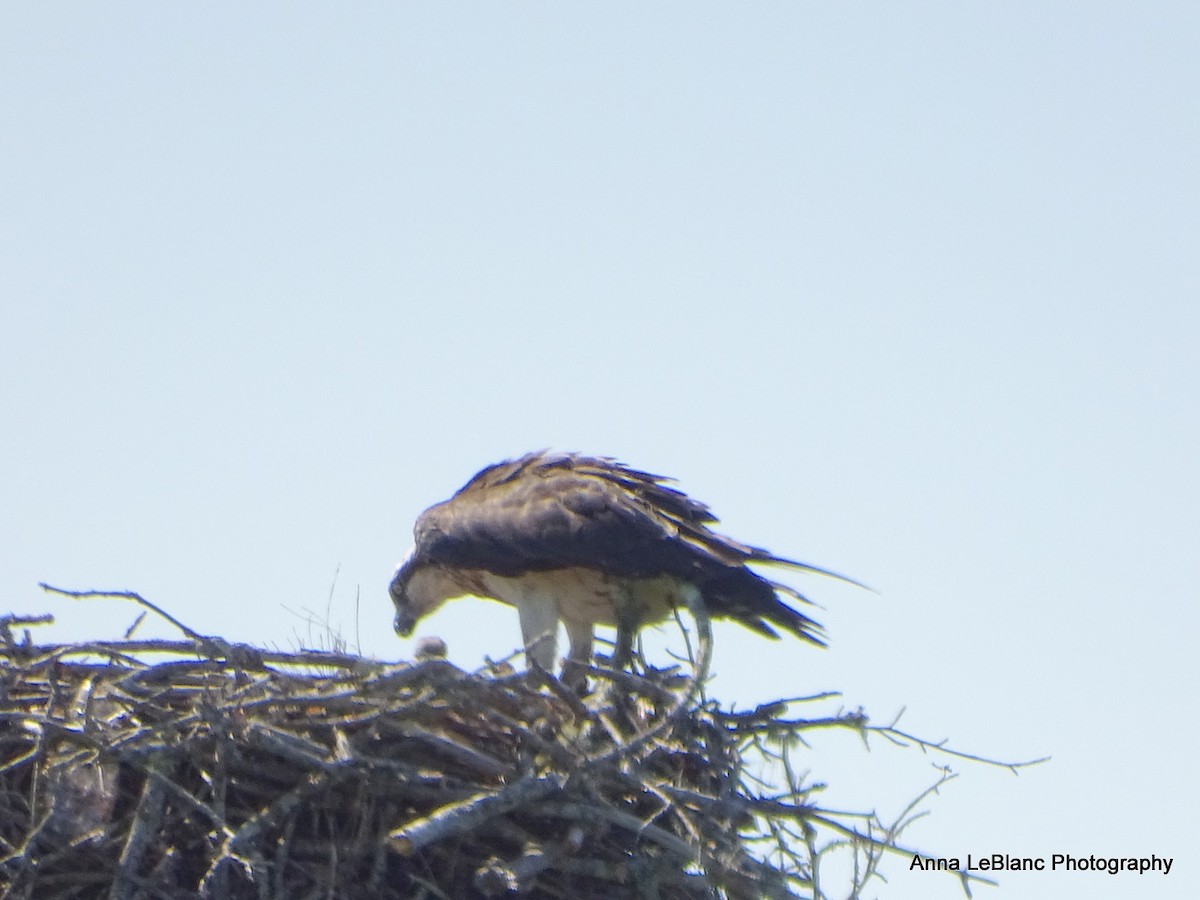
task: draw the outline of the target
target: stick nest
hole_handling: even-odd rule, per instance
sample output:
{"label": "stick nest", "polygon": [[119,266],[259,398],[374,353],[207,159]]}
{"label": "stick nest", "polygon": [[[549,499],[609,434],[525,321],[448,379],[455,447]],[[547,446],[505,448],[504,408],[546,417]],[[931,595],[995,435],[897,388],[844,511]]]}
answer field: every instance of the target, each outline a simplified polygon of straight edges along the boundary
{"label": "stick nest", "polygon": [[440,658],[390,666],[343,654],[271,652],[212,640],[31,646],[0,641],[0,893],[7,897],[219,898],[451,898],[520,896],[582,900],[620,896],[669,898],[799,896],[809,875],[802,865],[762,849],[763,817],[803,830],[809,810],[801,793],[770,801],[754,795],[742,767],[747,733],[770,731],[772,710],[735,715],[697,697],[695,677],[678,668],[633,674],[593,669],[590,694],[580,700],[544,673],[464,672]]}

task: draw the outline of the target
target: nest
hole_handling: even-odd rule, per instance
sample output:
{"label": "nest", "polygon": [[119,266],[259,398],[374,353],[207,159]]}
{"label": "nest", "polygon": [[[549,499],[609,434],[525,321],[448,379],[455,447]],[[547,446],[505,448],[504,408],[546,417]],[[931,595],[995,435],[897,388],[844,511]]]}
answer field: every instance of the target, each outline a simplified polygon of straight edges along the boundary
{"label": "nest", "polygon": [[580,698],[545,673],[464,672],[439,657],[395,666],[334,653],[278,653],[209,639],[36,646],[11,642],[0,643],[0,892],[4,897],[221,898],[450,898],[518,896],[580,899],[622,896],[672,898],[802,896],[811,875],[801,858],[764,852],[757,840],[786,822],[799,834],[817,812],[800,792],[771,800],[755,795],[745,774],[746,735],[769,730],[779,709],[734,715],[703,699],[696,673],[687,668],[589,671],[591,692]]}

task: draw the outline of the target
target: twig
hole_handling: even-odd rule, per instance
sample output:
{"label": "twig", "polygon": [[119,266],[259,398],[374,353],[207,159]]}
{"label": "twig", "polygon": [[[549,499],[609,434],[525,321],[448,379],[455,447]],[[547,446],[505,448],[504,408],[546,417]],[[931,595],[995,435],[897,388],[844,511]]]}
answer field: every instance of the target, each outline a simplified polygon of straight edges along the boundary
{"label": "twig", "polygon": [[499,790],[443,807],[432,814],[411,821],[387,835],[390,847],[402,855],[408,856],[431,844],[475,828],[482,822],[544,797],[561,789],[564,782],[559,776],[537,776],[529,775]]}
{"label": "twig", "polygon": [[209,643],[212,639],[198,633],[155,604],[133,591],[99,591],[95,590],[75,591],[55,587],[43,582],[38,584],[44,591],[78,599],[106,598],[111,599],[130,599],[154,612],[178,628],[187,636],[200,643]]}
{"label": "twig", "polygon": [[867,726],[867,731],[880,734],[899,746],[906,746],[903,741],[908,741],[918,746],[924,751],[935,751],[949,756],[1008,769],[1017,775],[1019,769],[1049,761],[1052,757],[1046,756],[1019,762],[1006,762],[954,749],[947,746],[948,738],[936,742],[927,740],[895,728],[893,723],[899,719],[899,715],[890,726]]}
{"label": "twig", "polygon": [[[23,660],[23,665],[33,668],[68,657],[89,656],[102,656],[119,659],[123,662],[141,665],[132,655],[139,653],[171,654],[195,656],[197,648],[196,642],[175,641],[159,639],[95,641],[72,644],[48,644],[29,649],[18,647],[15,652],[0,646],[0,656],[12,655]],[[391,675],[402,678],[418,667],[397,665],[345,654],[314,650],[292,652],[267,650],[250,645],[224,643],[220,649],[227,650],[229,656],[252,656],[265,663],[272,663],[295,667],[325,667],[377,673],[381,676]],[[433,660],[426,664],[454,670],[453,665],[442,660]],[[425,674],[417,673],[407,676],[421,681]]]}
{"label": "twig", "polygon": [[[24,626],[50,624],[54,622],[53,614],[31,615],[19,615],[14,613],[0,616],[0,643],[10,646],[15,646],[16,642],[12,636],[12,626]],[[26,630],[26,638],[28,642],[29,634]]]}
{"label": "twig", "polygon": [[127,641],[131,639],[133,635],[144,620],[147,614],[147,611],[142,611],[133,622],[126,630],[123,635],[123,639]]}
{"label": "twig", "polygon": [[[169,779],[164,775],[162,779],[150,778],[145,781],[131,827],[118,862],[118,868],[108,900],[126,900],[135,896],[135,890],[138,886],[137,878],[145,853],[157,838],[164,811],[166,792],[162,782]],[[162,760],[149,760],[146,767],[158,771],[160,765],[169,765],[168,758],[164,753]]]}

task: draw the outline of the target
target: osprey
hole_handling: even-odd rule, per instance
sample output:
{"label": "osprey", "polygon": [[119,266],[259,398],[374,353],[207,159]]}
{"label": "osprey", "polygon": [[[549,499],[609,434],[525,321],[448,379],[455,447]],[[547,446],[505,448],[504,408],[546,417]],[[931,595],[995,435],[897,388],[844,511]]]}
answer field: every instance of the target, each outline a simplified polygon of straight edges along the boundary
{"label": "osprey", "polygon": [[594,625],[617,625],[618,637],[614,666],[626,664],[632,632],[641,625],[665,620],[695,592],[711,617],[730,618],[767,637],[778,638],[775,626],[822,647],[820,624],[783,602],[780,595],[808,603],[799,591],[763,577],[748,566],[753,563],[782,565],[854,582],[833,572],[781,557],[717,533],[709,527],[717,521],[708,507],[667,484],[673,480],[628,467],[610,458],[542,451],[484,468],[451,498],[428,509],[415,521],[415,545],[394,575],[389,590],[396,609],[395,631],[408,637],[418,621],[450,599],[469,595],[497,600],[517,607],[527,659],[550,672],[556,657],[558,623],[564,624],[569,641],[567,664],[591,664]]}

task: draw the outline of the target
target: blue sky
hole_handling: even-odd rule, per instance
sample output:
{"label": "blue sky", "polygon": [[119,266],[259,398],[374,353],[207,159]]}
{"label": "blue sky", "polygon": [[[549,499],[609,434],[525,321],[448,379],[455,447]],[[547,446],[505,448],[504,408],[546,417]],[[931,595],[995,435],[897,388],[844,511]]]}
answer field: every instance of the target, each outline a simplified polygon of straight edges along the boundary
{"label": "blue sky", "polygon": [[[1200,262],[1200,75],[1193,4],[995,4],[389,4],[23,5],[0,10],[0,591],[0,608],[58,615],[48,640],[119,636],[135,615],[121,603],[75,604],[41,594],[36,583],[138,590],[200,631],[284,647],[317,640],[298,611],[312,609],[367,655],[398,660],[413,650],[391,633],[386,584],[418,514],[486,463],[542,446],[606,454],[677,477],[738,538],[858,576],[880,594],[804,579],[833,641],[825,653],[720,627],[713,694],[733,704],[834,689],[884,721],[904,706],[909,729],[999,758],[1055,757],[1020,776],[966,766],[907,837],[942,853],[1174,855],[1171,876],[1009,874],[993,897],[1182,897],[1194,887],[1195,703],[1200,472]],[[822,737],[808,762],[834,805],[893,813],[935,777],[928,757]],[[512,611],[463,600],[429,623],[464,666],[509,651],[519,634]],[[878,896],[959,897],[958,887],[894,864]]]}

